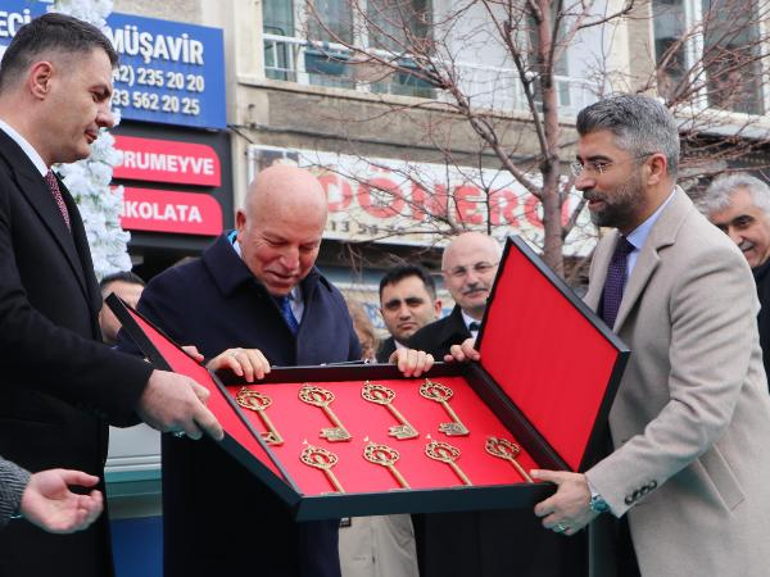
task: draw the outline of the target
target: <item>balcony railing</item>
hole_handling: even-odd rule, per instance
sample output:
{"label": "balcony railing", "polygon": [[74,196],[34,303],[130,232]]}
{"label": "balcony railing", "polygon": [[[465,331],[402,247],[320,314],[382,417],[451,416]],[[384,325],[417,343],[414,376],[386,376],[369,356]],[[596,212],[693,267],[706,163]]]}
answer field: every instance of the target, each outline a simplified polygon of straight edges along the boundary
{"label": "balcony railing", "polygon": [[[269,78],[309,85],[328,86],[382,94],[393,94],[436,99],[440,101],[449,101],[452,96],[433,87],[428,81],[416,74],[408,73],[411,61],[407,54],[398,60],[403,72],[395,72],[384,66],[362,61],[349,49],[342,45],[264,33],[265,74]],[[455,63],[452,68],[463,93],[470,96],[472,106],[508,111],[528,110],[522,85],[515,70],[467,63]],[[560,114],[574,115],[577,111],[598,99],[598,90],[594,83],[568,76],[556,76],[556,82]],[[393,53],[371,50],[372,54],[392,59]]]}

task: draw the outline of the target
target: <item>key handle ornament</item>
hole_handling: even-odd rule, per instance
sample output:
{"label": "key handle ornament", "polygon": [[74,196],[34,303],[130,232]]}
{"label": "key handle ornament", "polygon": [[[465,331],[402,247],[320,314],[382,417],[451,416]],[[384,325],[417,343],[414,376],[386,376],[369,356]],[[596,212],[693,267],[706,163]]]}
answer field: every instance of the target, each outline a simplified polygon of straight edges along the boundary
{"label": "key handle ornament", "polygon": [[369,443],[364,450],[364,458],[374,464],[388,468],[391,473],[403,488],[409,489],[410,487],[406,480],[396,468],[395,463],[399,460],[400,456],[398,451],[386,445],[382,444]]}
{"label": "key handle ornament", "polygon": [[396,398],[396,394],[394,390],[384,385],[373,383],[366,381],[362,390],[362,397],[369,402],[388,406]]}
{"label": "key handle ornament", "polygon": [[530,476],[515,459],[521,454],[521,449],[519,445],[506,439],[491,436],[486,439],[485,448],[486,452],[496,457],[506,460],[517,469],[517,471],[529,484],[534,482]]}
{"label": "key handle ornament", "polygon": [[299,391],[299,398],[304,402],[308,404],[323,408],[327,408],[335,399],[334,393],[321,387],[310,385],[304,385]]}
{"label": "key handle ornament", "polygon": [[370,443],[365,447],[364,456],[367,460],[375,464],[387,467],[393,466],[399,459],[400,455],[398,451],[386,445]]}
{"label": "key handle ornament", "polygon": [[444,442],[434,440],[427,444],[425,450],[426,455],[432,459],[449,464],[455,462],[461,455],[460,449]]}
{"label": "key handle ornament", "polygon": [[362,389],[362,397],[369,402],[385,406],[388,410],[401,424],[389,427],[389,435],[401,440],[418,437],[419,433],[392,404],[396,397],[396,394],[394,390],[384,385],[366,381]]}
{"label": "key handle ornament", "polygon": [[324,448],[308,445],[301,453],[300,458],[303,463],[309,466],[322,470],[335,490],[340,494],[345,492],[339,481],[331,470],[338,462],[338,458],[336,454]]}
{"label": "key handle ornament", "polygon": [[299,391],[299,396],[300,400],[308,404],[321,408],[334,427],[322,429],[320,433],[321,437],[326,439],[330,442],[350,441],[352,436],[329,406],[335,399],[334,393],[321,387],[305,384]]}
{"label": "key handle ornament", "polygon": [[242,407],[256,412],[268,431],[260,432],[261,437],[269,445],[275,446],[282,445],[284,441],[267,414],[266,409],[272,405],[272,399],[267,395],[246,387],[242,387],[236,395],[236,402]]}
{"label": "key handle ornament", "polygon": [[451,423],[440,423],[439,430],[448,436],[466,436],[471,433],[461,421],[448,402],[452,397],[454,393],[452,389],[440,383],[425,379],[419,390],[421,396],[427,399],[441,404],[445,410],[452,419]]}
{"label": "key handle ornament", "polygon": [[425,450],[425,454],[431,459],[448,464],[464,484],[468,486],[472,486],[472,482],[462,470],[455,462],[460,458],[461,454],[460,449],[448,443],[433,440],[426,445]]}

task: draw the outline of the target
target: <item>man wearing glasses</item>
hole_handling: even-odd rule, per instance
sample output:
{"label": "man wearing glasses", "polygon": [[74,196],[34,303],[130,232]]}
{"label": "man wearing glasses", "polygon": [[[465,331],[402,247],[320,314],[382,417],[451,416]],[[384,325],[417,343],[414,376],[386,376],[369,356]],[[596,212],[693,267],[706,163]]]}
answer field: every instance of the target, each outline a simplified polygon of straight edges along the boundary
{"label": "man wearing glasses", "polygon": [[[499,510],[492,511],[413,515],[418,555],[420,577],[504,577],[534,575],[542,577],[564,574],[559,567],[568,557],[564,549],[581,549],[577,541],[569,543],[541,530],[537,519],[526,511]],[[493,238],[478,232],[468,232],[455,237],[444,251],[442,261],[443,281],[456,304],[450,315],[420,329],[407,342],[408,346],[431,353],[436,359],[444,359],[452,346],[477,337],[502,254],[500,246]],[[583,575],[580,568],[573,570],[570,564],[571,577]],[[515,554],[510,550],[514,542],[516,546]]]}
{"label": "man wearing glasses", "polygon": [[442,268],[444,283],[456,304],[450,315],[419,330],[408,340],[409,347],[431,353],[438,361],[448,354],[452,345],[461,343],[468,338],[477,336],[501,256],[500,246],[493,238],[478,232],[467,232],[456,237],[444,250],[442,261]]}

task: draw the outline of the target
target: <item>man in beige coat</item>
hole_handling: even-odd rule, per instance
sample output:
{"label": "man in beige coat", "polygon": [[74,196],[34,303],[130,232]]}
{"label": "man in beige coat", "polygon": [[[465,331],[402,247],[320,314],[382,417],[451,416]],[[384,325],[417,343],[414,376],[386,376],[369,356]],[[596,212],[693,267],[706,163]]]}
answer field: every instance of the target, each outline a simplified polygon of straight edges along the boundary
{"label": "man in beige coat", "polygon": [[[609,415],[612,448],[610,454],[584,473],[533,471],[533,476],[558,484],[557,492],[534,508],[546,528],[570,536],[592,522],[592,575],[661,577],[716,576],[765,577],[770,570],[770,549],[767,545],[770,510],[770,405],[755,321],[758,303],[751,272],[739,250],[698,212],[684,192],[675,185],[679,147],[676,122],[659,102],[646,97],[620,95],[595,104],[580,112],[577,124],[579,135],[575,185],[589,202],[592,219],[599,226],[617,228],[600,241],[592,263],[587,303],[601,314],[633,351]],[[607,525],[613,526],[612,543]],[[467,356],[475,356],[463,345]]]}

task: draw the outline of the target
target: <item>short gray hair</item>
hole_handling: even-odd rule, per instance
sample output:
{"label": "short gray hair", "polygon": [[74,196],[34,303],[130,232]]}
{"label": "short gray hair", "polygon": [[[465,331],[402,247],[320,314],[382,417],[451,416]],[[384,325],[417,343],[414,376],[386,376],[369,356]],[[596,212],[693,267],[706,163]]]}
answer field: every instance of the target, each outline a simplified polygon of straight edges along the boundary
{"label": "short gray hair", "polygon": [[702,213],[707,216],[711,214],[725,209],[730,206],[734,194],[739,190],[746,190],[750,195],[755,205],[766,214],[770,215],[770,188],[765,182],[751,175],[738,173],[719,177],[711,183],[699,201],[698,206]]}
{"label": "short gray hair", "polygon": [[582,136],[595,132],[605,130],[609,131],[615,136],[617,146],[635,157],[640,157],[647,154],[661,153],[666,156],[669,176],[677,176],[680,150],[679,134],[676,122],[672,114],[659,100],[641,95],[620,94],[604,99],[581,110],[577,119],[577,131]]}

